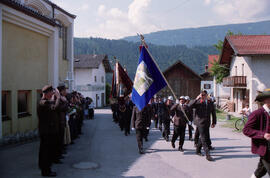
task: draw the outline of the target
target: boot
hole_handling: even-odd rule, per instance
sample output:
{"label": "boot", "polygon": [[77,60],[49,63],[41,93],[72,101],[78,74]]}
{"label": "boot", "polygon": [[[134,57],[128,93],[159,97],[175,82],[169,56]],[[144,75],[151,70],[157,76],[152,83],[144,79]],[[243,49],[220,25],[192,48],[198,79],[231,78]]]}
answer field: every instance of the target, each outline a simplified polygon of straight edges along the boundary
{"label": "boot", "polygon": [[171,144],[173,148],[175,148],[175,144],[172,140]]}
{"label": "boot", "polygon": [[207,154],[206,157],[207,160],[210,161],[214,161],[214,159],[209,155],[211,154]]}

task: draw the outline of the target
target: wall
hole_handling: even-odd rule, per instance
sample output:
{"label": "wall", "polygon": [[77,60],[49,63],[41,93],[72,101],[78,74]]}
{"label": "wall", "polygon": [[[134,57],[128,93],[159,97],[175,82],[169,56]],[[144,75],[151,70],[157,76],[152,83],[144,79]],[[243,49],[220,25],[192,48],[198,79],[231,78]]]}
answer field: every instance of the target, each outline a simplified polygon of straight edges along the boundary
{"label": "wall", "polygon": [[263,56],[256,56],[252,57],[250,62],[252,71],[253,71],[252,76],[250,82],[250,102],[252,105],[254,110],[258,108],[258,105],[254,101],[257,95],[257,91],[261,91],[267,88],[270,88],[270,79],[269,81],[270,72],[269,68],[270,64],[270,55],[265,55]]}
{"label": "wall", "polygon": [[[3,86],[2,90],[6,90],[11,91],[11,104],[12,108],[11,115],[12,120],[8,122],[4,121],[3,127],[3,132],[6,136],[10,132],[14,133],[19,132],[23,132],[37,128],[36,106],[37,96],[37,90],[42,88],[46,84],[48,83],[48,37],[42,35],[35,32],[31,31],[10,23],[3,21],[3,47],[2,56],[3,54],[2,63],[2,86]],[[30,112],[32,116],[18,119],[17,112],[17,94],[18,90],[30,90],[31,92],[29,100],[30,107],[29,105]]]}
{"label": "wall", "polygon": [[[105,90],[106,92],[105,83],[106,85],[105,74],[105,69],[102,63],[101,62],[98,69],[81,69],[75,68],[74,73],[75,82],[75,86],[86,86],[90,84],[92,86],[104,86],[104,89],[102,90],[88,91],[87,87],[83,87],[86,89],[80,90],[77,91],[81,92],[85,97],[87,96],[92,98],[94,102],[95,107],[100,107],[102,103],[101,100],[102,93],[104,93],[104,105],[106,102],[106,95]],[[103,75],[104,79],[104,81],[103,83],[101,79]],[[99,99],[96,98],[96,93],[99,97]],[[94,81],[96,75],[96,82]],[[96,106],[96,100],[98,104]]]}
{"label": "wall", "polygon": [[63,42],[62,38],[59,38],[59,81],[62,82],[66,82],[67,74],[69,70],[69,61],[67,59],[63,59],[63,54],[62,49],[63,51]]}

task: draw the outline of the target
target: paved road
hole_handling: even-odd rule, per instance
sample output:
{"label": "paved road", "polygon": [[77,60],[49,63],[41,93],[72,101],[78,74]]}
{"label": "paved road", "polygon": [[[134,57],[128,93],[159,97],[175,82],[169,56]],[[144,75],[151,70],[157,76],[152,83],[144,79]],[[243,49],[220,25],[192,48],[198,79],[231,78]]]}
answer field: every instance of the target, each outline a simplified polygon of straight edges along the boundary
{"label": "paved road", "polygon": [[[208,162],[205,158],[195,155],[195,150],[193,146],[193,142],[187,140],[184,146],[185,152],[181,153],[176,149],[172,149],[170,142],[165,142],[161,137],[160,130],[151,129],[149,138],[149,142],[144,144],[147,153],[143,155],[139,155],[137,151],[137,146],[134,131],[130,136],[126,137],[112,121],[110,110],[102,109],[96,111],[95,120],[85,120],[83,128],[84,134],[80,139],[76,140],[76,144],[69,146],[67,157],[63,160],[64,164],[58,165],[54,165],[53,169],[57,171],[58,177],[63,178],[138,178],[235,178],[249,178],[257,165],[258,158],[250,153],[250,140],[240,133],[232,132],[230,129],[218,127],[211,130],[212,142],[216,149],[212,154],[216,162]],[[2,149],[0,149],[0,177],[7,178],[32,178],[41,177],[37,165],[37,159],[39,143],[35,142],[19,146]],[[99,169],[93,169],[83,170],[74,168],[73,165],[82,162],[94,162],[99,164]]]}

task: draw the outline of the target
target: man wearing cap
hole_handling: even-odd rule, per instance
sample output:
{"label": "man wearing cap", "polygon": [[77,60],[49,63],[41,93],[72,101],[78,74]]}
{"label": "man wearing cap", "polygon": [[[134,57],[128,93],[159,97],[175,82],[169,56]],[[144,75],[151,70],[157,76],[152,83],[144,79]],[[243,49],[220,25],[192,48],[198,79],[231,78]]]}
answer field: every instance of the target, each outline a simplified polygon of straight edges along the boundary
{"label": "man wearing cap", "polygon": [[173,105],[173,97],[171,96],[170,95],[166,101],[163,106],[164,108],[164,113],[162,119],[162,121],[164,129],[162,133],[162,135],[166,141],[169,141],[170,130],[171,114],[170,110]]}
{"label": "man wearing cap", "polygon": [[[194,107],[195,109],[195,114],[194,123],[197,127],[200,136],[199,141],[197,145],[196,152],[197,155],[202,156],[201,150],[202,146],[204,150],[206,155],[206,159],[209,161],[213,161],[213,159],[210,155],[210,150],[208,146],[209,144],[210,134],[209,127],[214,128],[216,124],[216,110],[214,104],[211,100],[207,98],[207,91],[205,90],[203,91],[202,91],[200,95],[198,95],[196,99],[190,102],[189,106],[193,109]],[[211,120],[211,114],[212,116],[212,123]]]}
{"label": "man wearing cap", "polygon": [[56,158],[57,136],[59,128],[58,129],[59,125],[57,124],[58,116],[58,112],[57,110],[59,105],[60,99],[60,95],[57,89],[55,91],[51,85],[47,85],[42,88],[43,95],[39,103],[37,111],[39,120],[38,126],[39,130],[40,139],[39,162],[39,167],[41,171],[42,176],[49,176],[51,177],[56,176],[56,173],[51,171],[51,167],[52,163]]}
{"label": "man wearing cap", "polygon": [[263,177],[267,172],[270,177],[270,89],[268,89],[257,95],[255,101],[262,102],[264,106],[256,110],[249,115],[248,120],[243,129],[243,133],[247,136],[251,138],[252,140],[251,150],[253,154],[256,154],[260,156],[260,159],[257,168],[251,178],[259,178]]}
{"label": "man wearing cap", "polygon": [[183,146],[185,138],[185,133],[186,125],[188,122],[186,115],[188,115],[189,111],[189,107],[186,105],[185,104],[186,100],[184,96],[181,96],[179,99],[179,104],[176,104],[172,106],[171,111],[174,115],[173,119],[174,127],[174,131],[171,143],[173,148],[175,148],[175,141],[177,140],[178,136],[180,137],[178,150],[182,152],[184,151],[183,148]]}

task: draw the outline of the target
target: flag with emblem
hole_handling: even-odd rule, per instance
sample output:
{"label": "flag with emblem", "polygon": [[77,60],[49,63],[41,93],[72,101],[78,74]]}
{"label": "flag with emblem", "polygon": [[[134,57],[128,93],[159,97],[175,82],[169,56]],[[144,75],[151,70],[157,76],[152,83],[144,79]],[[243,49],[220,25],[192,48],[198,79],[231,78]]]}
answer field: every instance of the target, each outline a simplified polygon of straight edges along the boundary
{"label": "flag with emblem", "polygon": [[142,110],[148,103],[153,96],[163,88],[167,85],[166,79],[164,77],[159,68],[147,49],[146,49],[144,45],[141,49],[141,51],[137,68],[133,85],[132,94],[132,99],[133,103],[137,106],[139,110]]}

